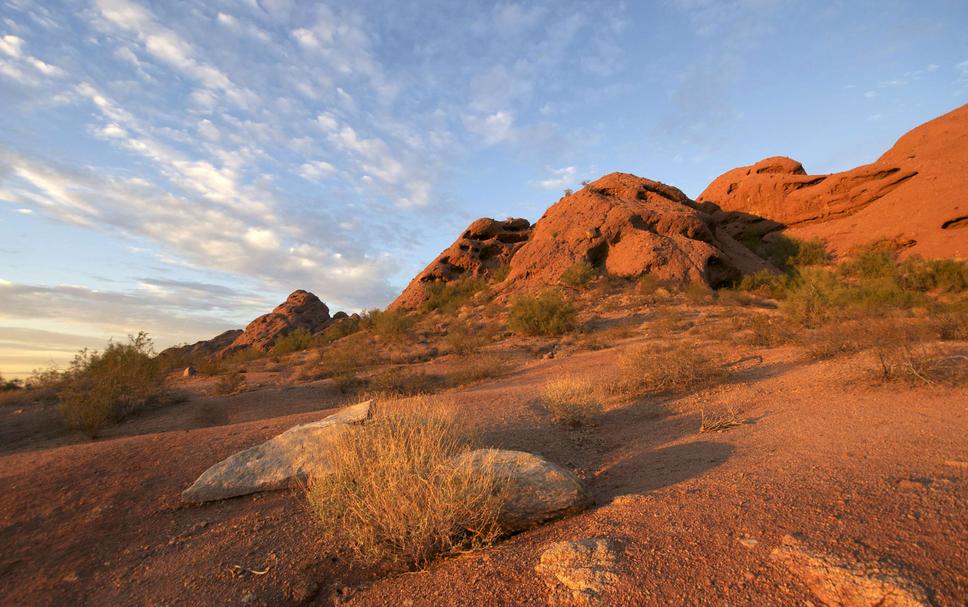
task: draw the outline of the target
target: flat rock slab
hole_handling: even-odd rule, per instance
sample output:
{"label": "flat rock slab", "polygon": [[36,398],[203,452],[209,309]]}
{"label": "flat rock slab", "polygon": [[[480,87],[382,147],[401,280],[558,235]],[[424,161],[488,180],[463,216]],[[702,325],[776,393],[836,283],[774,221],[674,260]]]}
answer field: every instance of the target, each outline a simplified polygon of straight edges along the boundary
{"label": "flat rock slab", "polygon": [[592,504],[592,499],[585,487],[571,472],[536,455],[527,452],[495,449],[478,449],[458,457],[455,464],[459,466],[469,466],[476,470],[492,470],[499,476],[507,479],[508,499],[499,517],[502,528],[509,532],[520,531],[548,521],[582,511]]}
{"label": "flat rock slab", "polygon": [[793,536],[784,536],[781,544],[771,552],[771,557],[781,563],[804,583],[816,597],[829,607],[929,607],[931,603],[924,589],[904,576],[893,568],[882,564],[874,565],[840,559],[827,554],[809,549]]}
{"label": "flat rock slab", "polygon": [[362,423],[370,416],[374,401],[370,400],[343,409],[319,421],[293,427],[268,441],[237,453],[209,468],[182,494],[184,500],[198,503],[235,497],[258,492],[287,488],[294,481],[305,480],[310,470],[324,470],[328,464],[326,456],[327,450],[333,439],[354,423]]}
{"label": "flat rock slab", "polygon": [[597,537],[553,544],[541,554],[539,562],[535,568],[535,572],[544,579],[549,588],[549,605],[581,605],[586,606],[604,604],[601,597],[616,584],[619,578],[620,554],[618,545],[613,539]]}

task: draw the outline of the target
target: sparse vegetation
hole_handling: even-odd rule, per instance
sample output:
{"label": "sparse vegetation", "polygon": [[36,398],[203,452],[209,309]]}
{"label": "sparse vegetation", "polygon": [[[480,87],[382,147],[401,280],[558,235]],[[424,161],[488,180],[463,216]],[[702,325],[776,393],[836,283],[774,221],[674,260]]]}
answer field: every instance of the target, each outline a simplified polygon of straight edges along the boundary
{"label": "sparse vegetation", "polygon": [[467,322],[459,321],[451,324],[447,329],[447,334],[443,340],[449,352],[461,355],[466,355],[478,352],[488,341],[488,332],[477,328],[472,328]]}
{"label": "sparse vegetation", "polygon": [[312,334],[307,330],[303,328],[298,328],[283,336],[277,338],[270,351],[272,355],[280,355],[305,350],[313,346],[316,342]]}
{"label": "sparse vegetation", "polygon": [[420,371],[397,368],[389,368],[378,373],[371,378],[369,385],[375,391],[394,396],[414,396],[420,394],[428,394],[438,391],[443,385],[443,378]]}
{"label": "sparse vegetation", "polygon": [[568,375],[550,380],[543,385],[541,392],[541,402],[557,422],[563,425],[574,428],[589,425],[602,411],[597,384],[592,379]]}
{"label": "sparse vegetation", "polygon": [[462,386],[502,376],[508,371],[510,364],[507,357],[499,353],[480,353],[469,356],[458,362],[453,366],[448,375],[448,382],[454,386]]}
{"label": "sparse vegetation", "polygon": [[650,344],[626,351],[620,360],[624,387],[632,391],[685,391],[715,384],[724,378],[726,372],[698,349],[688,344],[678,344],[667,346]]}
{"label": "sparse vegetation", "polygon": [[8,380],[3,377],[2,373],[0,373],[0,392],[6,392],[23,389],[23,381],[16,379],[12,380]]}
{"label": "sparse vegetation", "polygon": [[549,336],[560,335],[574,329],[576,321],[576,309],[557,292],[553,290],[547,290],[535,295],[521,294],[512,304],[509,321],[509,326],[513,331],[529,335],[540,335]]}
{"label": "sparse vegetation", "polygon": [[107,425],[118,421],[134,411],[160,399],[165,393],[161,368],[153,355],[152,343],[147,334],[142,331],[135,336],[129,336],[128,344],[109,343],[103,352],[83,350],[76,355],[68,370],[55,379],[49,377],[48,381],[56,382],[59,410],[70,427],[81,430],[94,437]]}
{"label": "sparse vegetation", "polygon": [[591,284],[599,275],[599,270],[587,261],[579,261],[566,269],[560,278],[560,282],[565,285],[576,289],[583,290],[588,288]]}
{"label": "sparse vegetation", "polygon": [[438,281],[427,284],[427,298],[423,304],[423,310],[428,311],[439,311],[443,313],[453,313],[459,309],[468,302],[478,293],[487,288],[487,283],[483,280],[468,278],[464,278],[448,282]]}
{"label": "sparse vegetation", "polygon": [[739,426],[743,423],[736,411],[732,408],[723,413],[707,415],[704,409],[701,412],[701,421],[699,431],[700,433],[715,432],[723,432],[731,428]]}
{"label": "sparse vegetation", "polygon": [[402,310],[380,310],[374,309],[365,312],[361,319],[361,328],[368,329],[375,335],[386,341],[398,343],[405,341],[411,337],[411,331],[417,320]]}
{"label": "sparse vegetation", "polygon": [[238,370],[220,376],[216,381],[214,387],[216,393],[220,395],[230,395],[239,391],[245,382],[245,376],[244,372]]}
{"label": "sparse vegetation", "polygon": [[332,473],[311,476],[306,492],[309,505],[323,535],[350,547],[358,561],[369,563],[385,560],[411,566],[424,567],[435,557],[462,549],[490,544],[499,536],[498,514],[504,501],[503,480],[492,470],[473,471],[466,467],[453,465],[453,458],[470,451],[470,442],[453,408],[432,397],[421,397],[380,409],[369,424],[349,429],[338,436],[330,447],[329,462]]}

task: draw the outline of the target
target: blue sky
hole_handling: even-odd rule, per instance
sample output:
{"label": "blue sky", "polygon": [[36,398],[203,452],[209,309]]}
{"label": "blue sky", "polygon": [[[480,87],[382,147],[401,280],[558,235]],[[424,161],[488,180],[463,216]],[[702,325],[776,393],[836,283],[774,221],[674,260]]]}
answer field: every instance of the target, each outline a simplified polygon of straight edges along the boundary
{"label": "blue sky", "polygon": [[678,186],[694,198],[720,172],[774,154],[790,155],[812,172],[837,171],[872,161],[906,130],[968,101],[968,2],[948,1],[663,0],[654,2],[300,2],[281,0],[146,1],[142,0],[44,1],[0,0],[0,371],[10,377],[68,358],[71,351],[145,328],[161,346],[204,338],[264,313],[297,287],[314,291],[335,310],[383,306],[470,221],[481,216],[537,218],[566,188],[615,170],[628,171]]}

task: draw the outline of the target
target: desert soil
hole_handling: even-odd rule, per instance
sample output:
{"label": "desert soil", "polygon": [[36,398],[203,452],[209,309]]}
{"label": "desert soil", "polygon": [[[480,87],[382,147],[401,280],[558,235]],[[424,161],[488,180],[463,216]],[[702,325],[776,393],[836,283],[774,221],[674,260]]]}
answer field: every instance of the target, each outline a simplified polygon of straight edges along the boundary
{"label": "desert soil", "polygon": [[[575,431],[555,425],[535,401],[542,382],[565,371],[598,377],[617,360],[614,348],[545,360],[524,358],[508,376],[449,393],[469,414],[487,444],[535,452],[574,471],[589,484],[597,504],[586,513],[516,535],[488,549],[441,560],[426,570],[407,574],[350,567],[346,553],[317,539],[298,490],[261,494],[202,505],[182,505],[179,493],[212,463],[299,423],[320,419],[346,400],[322,382],[300,387],[277,386],[267,374],[263,387],[232,397],[209,397],[205,378],[182,383],[189,400],[136,417],[93,442],[57,431],[51,410],[0,409],[0,604],[5,605],[414,605],[545,605],[548,588],[533,571],[543,550],[556,541],[605,536],[619,543],[622,574],[602,605],[820,605],[805,585],[769,556],[784,534],[796,534],[816,550],[863,563],[889,563],[926,589],[937,606],[966,605],[968,593],[968,391],[874,385],[865,369],[864,356],[813,363],[791,347],[762,351],[763,363],[752,363],[724,386],[682,396],[653,396],[608,409],[596,425]],[[733,409],[744,423],[723,433],[698,433],[701,410],[714,414]]]}

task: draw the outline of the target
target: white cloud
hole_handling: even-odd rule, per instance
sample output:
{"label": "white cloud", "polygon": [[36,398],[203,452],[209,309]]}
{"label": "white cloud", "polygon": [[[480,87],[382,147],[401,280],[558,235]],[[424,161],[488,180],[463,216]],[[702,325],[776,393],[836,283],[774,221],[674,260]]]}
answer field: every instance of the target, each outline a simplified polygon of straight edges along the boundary
{"label": "white cloud", "polygon": [[324,161],[314,161],[302,164],[298,169],[297,173],[304,178],[311,181],[318,181],[322,178],[335,172],[335,168],[331,163]]}
{"label": "white cloud", "polygon": [[0,52],[15,58],[19,58],[22,53],[23,39],[13,35],[5,35],[0,38]]}
{"label": "white cloud", "polygon": [[263,228],[250,228],[246,231],[245,238],[246,241],[258,249],[269,251],[275,250],[279,248],[280,242],[277,236],[272,230]]}
{"label": "white cloud", "polygon": [[538,182],[537,185],[545,189],[549,189],[556,190],[564,188],[574,183],[577,170],[573,165],[561,168],[551,170],[551,176]]}
{"label": "white cloud", "polygon": [[514,120],[513,115],[507,111],[502,110],[486,116],[465,116],[464,120],[464,124],[467,130],[480,136],[486,144],[491,145],[506,141],[512,138],[514,134],[513,126]]}
{"label": "white cloud", "polygon": [[321,114],[317,117],[317,123],[327,131],[335,131],[338,129],[339,125],[338,121],[334,115],[328,112]]}

